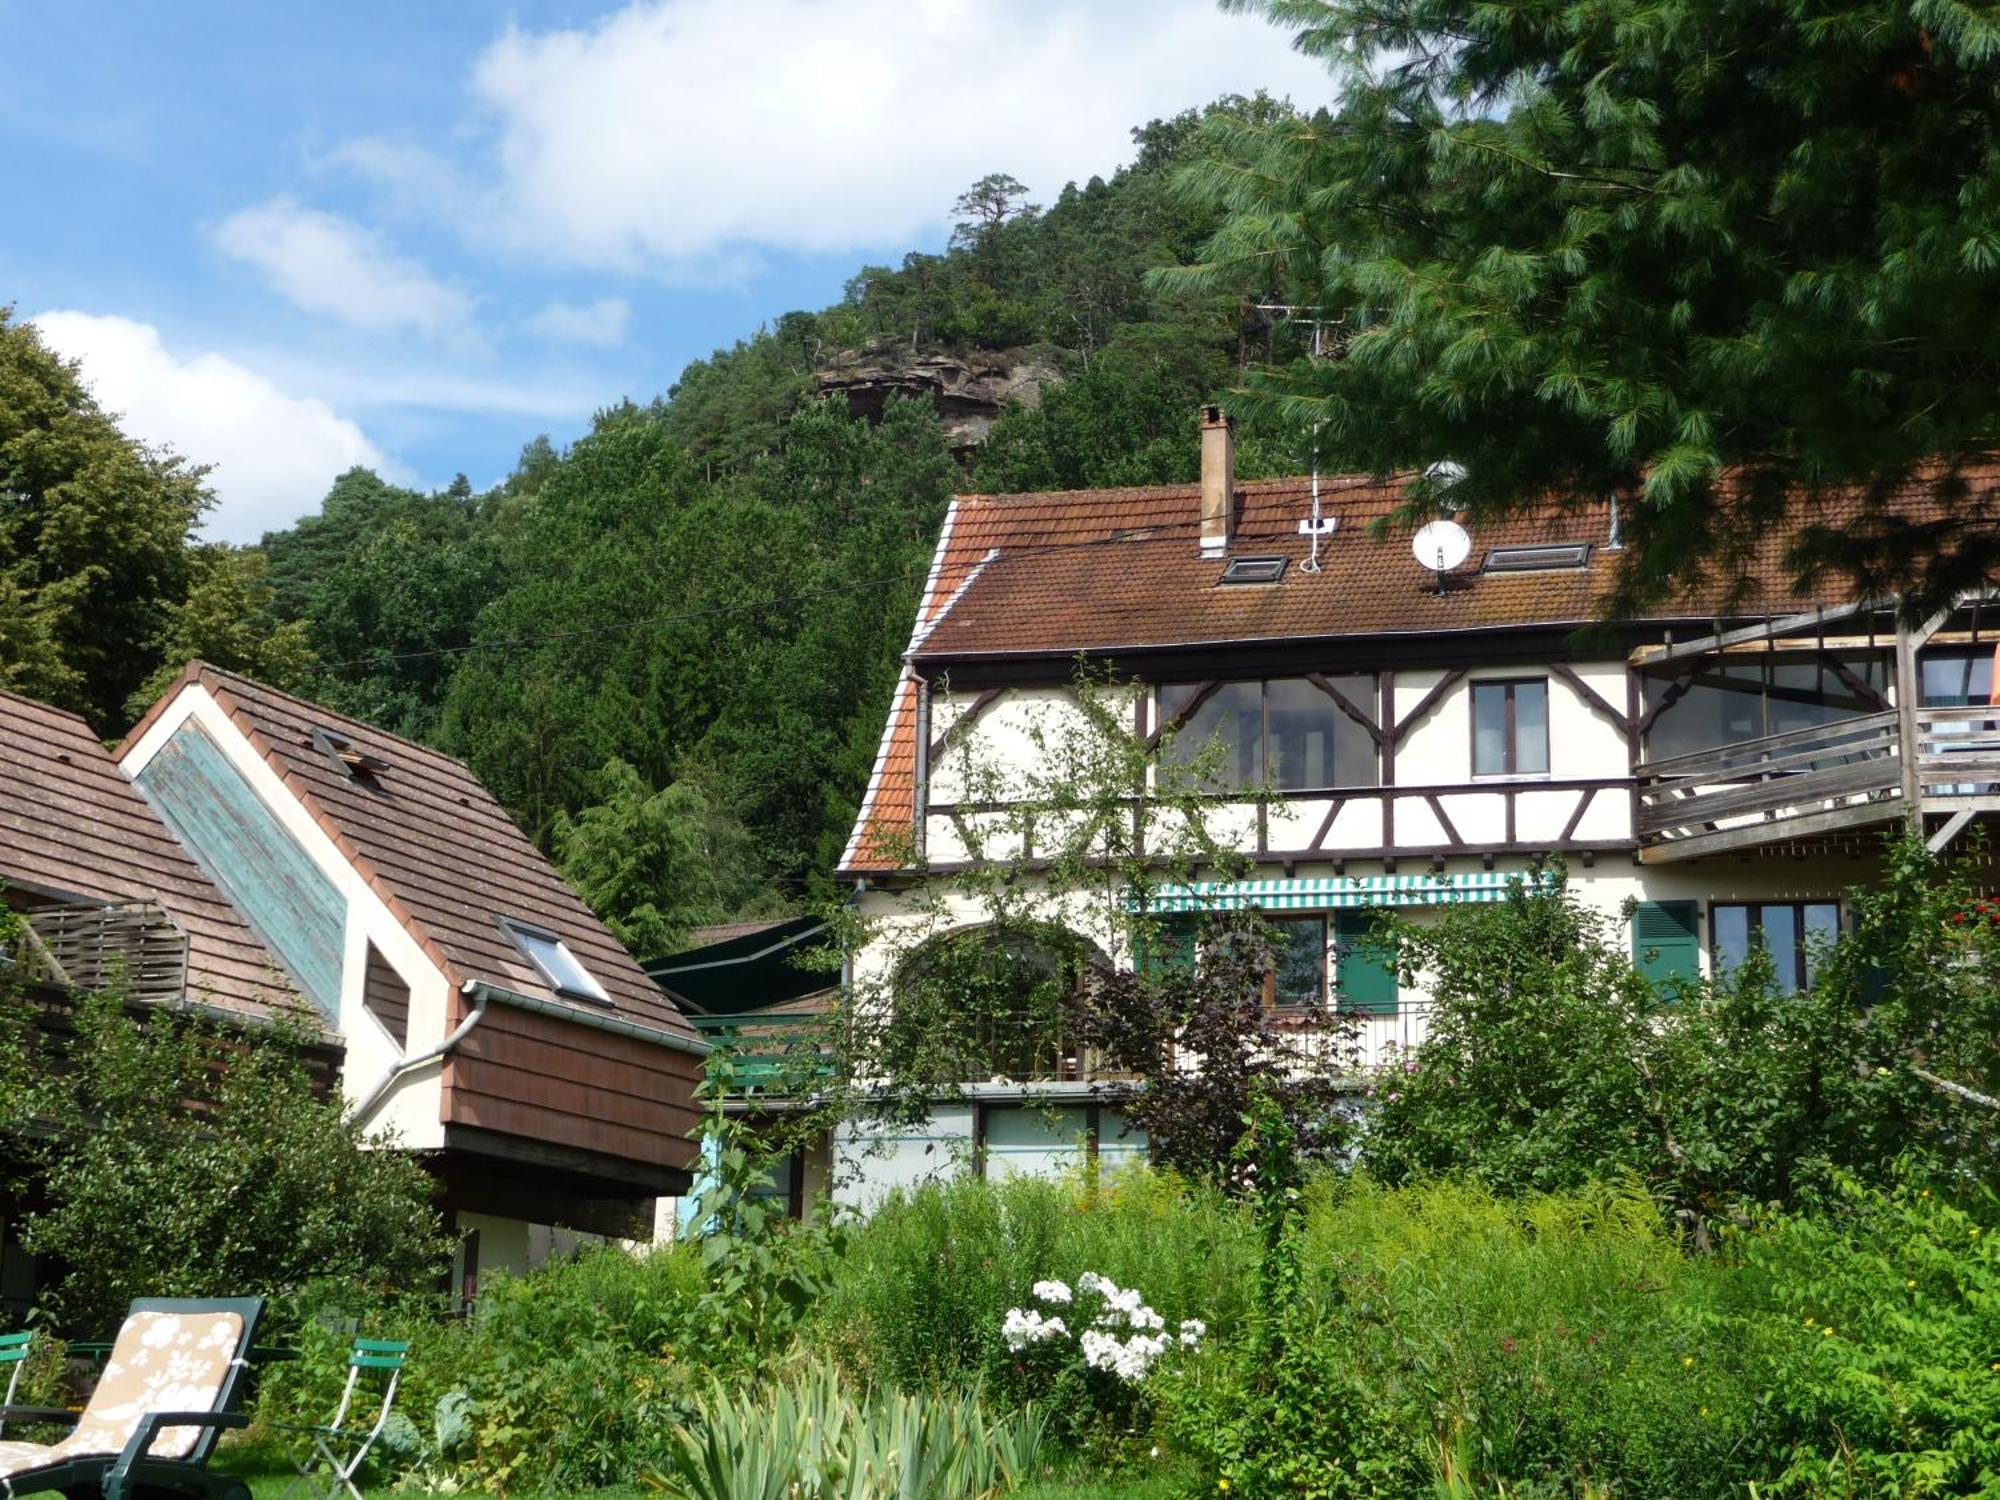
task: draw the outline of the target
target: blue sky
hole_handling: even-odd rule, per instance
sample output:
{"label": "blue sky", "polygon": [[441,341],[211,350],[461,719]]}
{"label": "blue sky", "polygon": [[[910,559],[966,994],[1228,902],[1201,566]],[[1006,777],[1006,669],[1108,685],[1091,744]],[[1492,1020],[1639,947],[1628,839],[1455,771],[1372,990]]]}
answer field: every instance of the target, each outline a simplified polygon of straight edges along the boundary
{"label": "blue sky", "polygon": [[1331,84],[1260,20],[1219,14],[1209,0],[635,0],[623,5],[338,2],[55,6],[0,0],[0,146],[9,165],[9,230],[0,239],[0,297],[82,365],[102,401],[138,436],[214,466],[211,536],[244,541],[312,509],[335,472],[361,461],[413,485],[495,481],[536,433],[571,440],[606,403],[664,393],[685,364],[789,309],[828,304],[858,265],[942,244],[951,198],[985,171],[1012,171],[1045,200],[1068,180],[1114,169],[1129,153],[1128,127],[1224,93],[1264,87],[1317,103]]}

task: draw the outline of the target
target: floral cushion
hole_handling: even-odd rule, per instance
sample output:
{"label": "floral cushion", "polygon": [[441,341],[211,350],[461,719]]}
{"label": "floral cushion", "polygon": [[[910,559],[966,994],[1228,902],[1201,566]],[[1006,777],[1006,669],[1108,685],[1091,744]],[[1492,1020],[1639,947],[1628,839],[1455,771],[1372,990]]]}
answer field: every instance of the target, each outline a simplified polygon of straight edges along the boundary
{"label": "floral cushion", "polygon": [[[89,1402],[72,1431],[55,1445],[0,1441],[0,1479],[79,1457],[115,1455],[122,1451],[143,1415],[155,1411],[213,1412],[219,1403],[243,1330],[242,1317],[234,1312],[181,1313],[141,1310],[126,1318]],[[155,1458],[180,1459],[192,1452],[203,1430],[191,1427],[163,1428],[148,1452]]]}

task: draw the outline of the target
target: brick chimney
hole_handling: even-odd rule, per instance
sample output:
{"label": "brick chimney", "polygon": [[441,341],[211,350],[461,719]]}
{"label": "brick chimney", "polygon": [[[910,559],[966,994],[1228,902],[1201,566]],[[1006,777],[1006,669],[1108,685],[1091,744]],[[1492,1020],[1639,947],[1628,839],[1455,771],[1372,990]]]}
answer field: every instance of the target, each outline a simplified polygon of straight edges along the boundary
{"label": "brick chimney", "polygon": [[1235,482],[1233,424],[1221,406],[1209,405],[1202,409],[1201,444],[1201,551],[1204,556],[1219,556],[1228,550],[1233,531]]}

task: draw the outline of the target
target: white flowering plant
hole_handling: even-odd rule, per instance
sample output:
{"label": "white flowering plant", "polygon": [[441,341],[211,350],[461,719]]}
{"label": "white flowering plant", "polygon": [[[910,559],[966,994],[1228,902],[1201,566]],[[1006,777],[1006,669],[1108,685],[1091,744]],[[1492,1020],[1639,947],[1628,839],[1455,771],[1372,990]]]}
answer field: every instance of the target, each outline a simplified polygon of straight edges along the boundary
{"label": "white flowering plant", "polygon": [[[1166,1357],[1200,1348],[1208,1330],[1200,1319],[1184,1319],[1170,1329],[1165,1318],[1146,1303],[1138,1290],[1120,1287],[1108,1277],[1087,1270],[1072,1285],[1056,1279],[1033,1283],[1030,1306],[1009,1308],[1001,1324],[1002,1339],[1025,1373],[1037,1376],[1051,1395],[1063,1385],[1082,1385],[1090,1412],[1115,1419],[1130,1416],[1149,1373]],[[1078,1410],[1076,1403],[1049,1402],[1053,1411]]]}

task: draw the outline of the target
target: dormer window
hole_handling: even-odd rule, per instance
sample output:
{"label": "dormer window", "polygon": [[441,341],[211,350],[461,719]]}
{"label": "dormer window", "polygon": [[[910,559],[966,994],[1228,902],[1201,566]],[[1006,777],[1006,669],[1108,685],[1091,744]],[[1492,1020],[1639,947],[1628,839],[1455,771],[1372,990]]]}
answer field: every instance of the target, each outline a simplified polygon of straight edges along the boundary
{"label": "dormer window", "polygon": [[1588,543],[1567,543],[1494,547],[1487,552],[1483,570],[1489,573],[1546,571],[1578,569],[1588,566],[1591,548]]}
{"label": "dormer window", "polygon": [[552,990],[564,997],[609,1004],[610,997],[556,932],[511,918],[501,918],[501,925],[520,951],[539,971]]}

